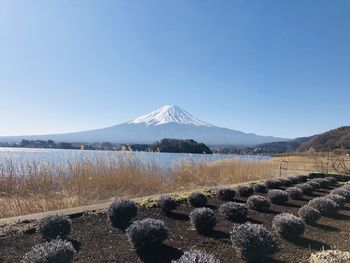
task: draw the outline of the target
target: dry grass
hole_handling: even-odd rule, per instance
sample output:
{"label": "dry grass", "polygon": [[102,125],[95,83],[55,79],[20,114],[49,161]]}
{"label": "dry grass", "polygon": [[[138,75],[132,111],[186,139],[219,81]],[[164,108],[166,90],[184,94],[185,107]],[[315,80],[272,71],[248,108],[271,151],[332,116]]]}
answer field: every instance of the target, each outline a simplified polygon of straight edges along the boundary
{"label": "dry grass", "polygon": [[131,157],[119,159],[98,159],[94,161],[88,160],[70,163],[66,166],[43,163],[38,164],[25,162],[15,164],[9,159],[0,164],[0,218],[53,210],[77,206],[94,204],[109,201],[121,197],[138,197],[177,191],[189,190],[194,188],[233,184],[255,180],[260,180],[282,175],[293,175],[303,173],[298,169],[321,171],[310,163],[297,163],[302,161],[309,160],[304,157],[283,157],[283,159],[289,158],[288,169],[292,168],[291,159],[297,164],[298,170],[288,170],[280,169],[280,158],[268,161],[251,161],[236,159],[206,163],[184,163],[178,166],[178,169],[168,172],[151,162],[144,164]]}
{"label": "dry grass", "polygon": [[316,253],[312,253],[309,262],[312,263],[349,263],[350,261],[350,254],[349,252],[345,252],[338,250],[324,250]]}

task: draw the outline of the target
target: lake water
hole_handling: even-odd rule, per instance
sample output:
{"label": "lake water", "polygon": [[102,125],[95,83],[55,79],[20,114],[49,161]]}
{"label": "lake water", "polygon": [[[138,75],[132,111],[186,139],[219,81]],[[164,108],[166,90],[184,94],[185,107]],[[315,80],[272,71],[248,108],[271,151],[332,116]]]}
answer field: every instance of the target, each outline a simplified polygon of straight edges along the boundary
{"label": "lake water", "polygon": [[209,162],[219,160],[234,158],[239,158],[243,160],[254,160],[259,161],[272,159],[268,156],[242,155],[218,154],[197,154],[175,153],[135,152],[100,151],[76,150],[50,149],[13,148],[0,148],[0,164],[6,163],[7,160],[11,160],[13,164],[26,162],[30,163],[34,162],[38,164],[42,163],[57,164],[67,164],[73,161],[79,161],[88,160],[92,161],[103,158],[117,158],[121,160],[132,157],[134,159],[143,163],[150,163],[166,169],[171,169],[182,162],[190,162],[194,163],[203,162]]}

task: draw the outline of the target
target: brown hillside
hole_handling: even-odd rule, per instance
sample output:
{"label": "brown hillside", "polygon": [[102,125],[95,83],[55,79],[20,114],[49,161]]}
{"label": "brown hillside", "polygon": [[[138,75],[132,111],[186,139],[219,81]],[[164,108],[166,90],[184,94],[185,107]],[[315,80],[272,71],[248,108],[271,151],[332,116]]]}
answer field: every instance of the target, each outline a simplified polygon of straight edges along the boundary
{"label": "brown hillside", "polygon": [[308,151],[313,149],[317,152],[350,152],[350,126],[344,126],[315,136],[309,141],[299,146],[298,151]]}

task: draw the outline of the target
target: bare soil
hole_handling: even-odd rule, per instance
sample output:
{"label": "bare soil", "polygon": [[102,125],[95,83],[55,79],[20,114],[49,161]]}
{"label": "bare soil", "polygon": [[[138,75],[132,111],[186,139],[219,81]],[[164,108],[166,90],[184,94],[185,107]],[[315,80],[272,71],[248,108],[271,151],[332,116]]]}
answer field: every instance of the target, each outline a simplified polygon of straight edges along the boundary
{"label": "bare soil", "polygon": [[[188,216],[191,210],[189,205],[182,203],[176,211],[169,216],[163,215],[158,208],[140,208],[136,219],[143,219],[149,217],[164,220],[169,229],[169,237],[162,247],[143,255],[137,254],[125,236],[124,232],[111,226],[105,213],[85,214],[73,219],[72,232],[69,237],[77,251],[75,262],[145,262],[152,263],[169,262],[180,257],[184,251],[191,249],[198,249],[205,250],[219,258],[222,263],[245,262],[237,255],[230,242],[229,233],[235,223],[222,218],[218,212],[218,207],[225,202],[211,196],[208,206],[214,210],[218,218],[218,223],[214,230],[208,235],[200,235],[191,227]],[[311,252],[334,246],[343,251],[350,251],[350,204],[347,204],[335,217],[323,217],[313,226],[307,225],[303,236],[297,240],[291,241],[284,240],[276,235],[279,247],[279,251],[269,259],[261,259],[261,262],[291,262],[307,262]],[[22,256],[33,246],[42,242],[41,237],[34,232],[33,224],[20,233],[16,231],[7,231],[5,236],[0,237],[0,262],[19,262]],[[274,215],[283,212],[288,212],[297,215],[298,208],[307,203],[309,199],[327,194],[331,189],[317,191],[311,196],[306,196],[302,201],[291,200],[285,205],[272,205],[270,213],[261,213],[249,209],[249,221],[265,225],[270,231]],[[234,201],[245,202],[246,198],[237,197]]]}

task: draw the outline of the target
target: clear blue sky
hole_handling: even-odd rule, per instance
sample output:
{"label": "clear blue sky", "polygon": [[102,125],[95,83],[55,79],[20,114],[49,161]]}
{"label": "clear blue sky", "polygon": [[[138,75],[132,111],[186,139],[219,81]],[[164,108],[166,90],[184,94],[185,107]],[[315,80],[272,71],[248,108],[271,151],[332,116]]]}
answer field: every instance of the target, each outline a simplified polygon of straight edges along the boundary
{"label": "clear blue sky", "polygon": [[74,1],[30,1],[2,0],[0,9],[0,135],[38,134],[75,131],[109,126],[130,120],[166,104],[176,104],[201,119],[216,125],[264,135],[271,135],[289,138],[313,134],[350,123],[350,1],[344,0],[244,0],[238,1],[174,0]]}

